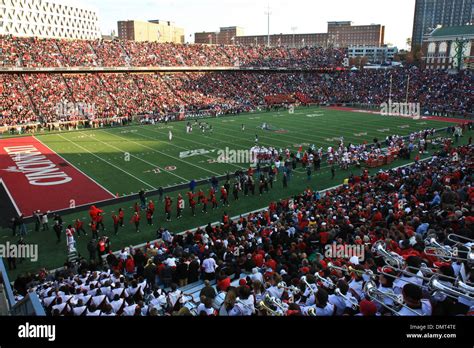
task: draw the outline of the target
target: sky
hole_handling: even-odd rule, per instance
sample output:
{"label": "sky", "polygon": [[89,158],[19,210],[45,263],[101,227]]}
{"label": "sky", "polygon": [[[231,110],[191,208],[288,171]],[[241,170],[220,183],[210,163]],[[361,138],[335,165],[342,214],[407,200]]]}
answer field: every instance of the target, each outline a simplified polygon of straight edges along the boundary
{"label": "sky", "polygon": [[412,34],[415,0],[269,0],[89,0],[77,0],[75,1],[94,8],[98,11],[102,34],[110,34],[113,29],[117,33],[117,20],[148,20],[157,19],[175,22],[177,26],[185,28],[186,42],[193,42],[195,32],[210,31],[218,31],[219,27],[232,26],[244,27],[245,35],[267,34],[267,22],[266,9],[269,4],[271,10],[270,25],[270,34],[292,33],[292,28],[296,27],[295,33],[318,33],[327,32],[327,22],[345,20],[352,21],[354,25],[379,24],[385,25],[385,43],[394,45],[401,49],[406,48],[406,41]]}

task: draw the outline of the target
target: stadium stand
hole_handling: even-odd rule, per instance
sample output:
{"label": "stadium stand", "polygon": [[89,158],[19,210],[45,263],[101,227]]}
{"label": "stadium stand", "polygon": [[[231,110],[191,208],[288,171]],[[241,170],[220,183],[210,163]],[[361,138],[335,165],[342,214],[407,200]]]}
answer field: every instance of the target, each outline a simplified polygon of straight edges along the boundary
{"label": "stadium stand", "polygon": [[472,115],[472,96],[470,91],[471,77],[469,72],[451,75],[441,71],[418,71],[398,69],[391,72],[380,72],[368,71],[335,73],[330,76],[313,73],[257,73],[239,72],[155,74],[77,74],[73,75],[51,74],[1,74],[0,79],[0,92],[2,96],[0,104],[0,126],[11,126],[24,124],[74,120],[81,117],[77,115],[65,118],[57,112],[57,104],[71,102],[92,104],[95,108],[94,118],[127,117],[143,114],[165,115],[178,112],[182,106],[187,114],[202,110],[211,110],[213,114],[221,113],[250,111],[268,106],[264,98],[279,95],[295,96],[299,92],[303,103],[310,101],[319,104],[359,103],[378,107],[389,99],[389,89],[390,74],[395,78],[392,100],[406,100],[406,76],[410,76],[411,86],[408,100],[419,100],[422,107],[422,112],[432,115],[449,116],[454,115],[463,116]]}
{"label": "stadium stand", "polygon": [[[268,209],[251,213],[245,217],[174,236],[166,230],[159,242],[146,244],[143,248],[125,248],[117,255],[108,253],[104,266],[84,259],[76,265],[69,264],[52,275],[42,270],[38,275],[19,276],[14,286],[17,299],[32,291],[38,295],[49,315],[129,316],[160,315],[217,315],[221,316],[280,315],[330,316],[337,315],[369,316],[374,315],[472,315],[474,306],[473,267],[474,220],[472,213],[474,198],[472,179],[474,146],[454,147],[447,140],[431,159],[370,175],[365,170],[362,175],[352,175],[344,185],[321,192],[306,191],[288,199],[270,203]],[[331,247],[336,241],[338,245],[357,246],[360,253],[348,259],[340,257]]]}

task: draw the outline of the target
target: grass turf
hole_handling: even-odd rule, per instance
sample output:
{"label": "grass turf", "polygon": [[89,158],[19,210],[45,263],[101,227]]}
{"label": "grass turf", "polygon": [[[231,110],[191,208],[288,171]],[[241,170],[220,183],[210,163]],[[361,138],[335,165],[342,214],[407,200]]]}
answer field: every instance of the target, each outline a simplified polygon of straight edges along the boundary
{"label": "grass turf", "polygon": [[[297,150],[301,144],[305,148],[311,144],[322,146],[325,151],[328,145],[335,146],[342,135],[346,143],[372,143],[374,136],[383,141],[388,134],[406,135],[414,131],[429,128],[443,128],[449,126],[446,122],[419,120],[311,107],[296,109],[293,115],[284,111],[245,114],[235,117],[226,117],[200,120],[213,126],[213,133],[203,133],[196,127],[191,135],[185,132],[186,122],[178,122],[165,125],[134,126],[39,135],[38,139],[99,183],[114,193],[122,195],[135,193],[141,188],[149,190],[188,182],[193,179],[200,179],[248,168],[248,164],[232,164],[212,163],[217,157],[217,150],[228,148],[235,150],[247,150],[255,145],[255,135],[258,135],[260,145]],[[283,189],[280,177],[268,194],[245,197],[240,196],[240,200],[235,202],[231,199],[231,207],[221,208],[203,215],[197,205],[197,216],[193,218],[187,206],[182,220],[165,221],[163,203],[157,201],[157,197],[147,197],[157,202],[153,227],[146,226],[145,216],[142,212],[141,232],[136,234],[131,223],[126,223],[117,236],[113,236],[111,214],[124,207],[126,222],[131,218],[133,202],[119,205],[113,204],[105,208],[106,234],[111,238],[113,250],[155,239],[156,230],[163,226],[174,232],[179,232],[212,222],[220,220],[225,210],[232,217],[267,206],[270,201],[288,197],[301,192],[308,186],[319,190],[340,184],[354,169],[347,171],[337,170],[336,177],[332,180],[329,170],[323,162],[322,170],[314,174],[308,183],[305,170],[299,167],[292,177],[288,188]],[[21,272],[33,272],[42,267],[51,268],[61,267],[66,258],[66,245],[65,238],[57,245],[54,231],[33,232],[34,225],[29,225],[26,242],[39,244],[39,260],[35,263],[27,261],[17,265],[17,270],[10,272],[12,278]],[[66,226],[77,218],[84,220],[86,226],[89,221],[87,210],[62,217]],[[86,245],[91,235],[89,230],[89,236],[77,238],[77,248],[83,256],[88,257]],[[1,243],[17,241],[17,237],[11,237],[11,230],[1,230],[0,239]],[[194,150],[207,150],[207,154],[180,158],[180,153]],[[264,121],[279,131],[264,131],[258,128]],[[409,162],[399,160],[391,165],[398,166]],[[168,130],[173,131],[173,141],[168,140]],[[203,185],[203,189],[207,194],[209,185]],[[178,190],[170,196],[177,197]],[[172,207],[174,214],[176,198]],[[243,123],[246,131],[240,130]],[[186,190],[180,192],[184,196]]]}

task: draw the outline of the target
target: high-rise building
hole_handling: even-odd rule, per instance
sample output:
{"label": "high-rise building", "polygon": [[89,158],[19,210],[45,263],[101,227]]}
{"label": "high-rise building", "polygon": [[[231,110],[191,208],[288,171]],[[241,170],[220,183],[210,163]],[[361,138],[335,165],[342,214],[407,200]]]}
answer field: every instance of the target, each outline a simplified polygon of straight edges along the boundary
{"label": "high-rise building", "polygon": [[474,0],[416,0],[414,20],[412,39],[412,46],[421,46],[425,35],[427,35],[439,26],[447,27],[458,26],[463,26],[473,22],[473,12]]}
{"label": "high-rise building", "polygon": [[147,21],[127,20],[127,21],[118,21],[118,38],[125,40],[129,40],[142,42],[144,41],[166,43],[184,43],[184,29],[176,26],[173,22],[168,21],[156,20]]}
{"label": "high-rise building", "polygon": [[94,9],[78,5],[71,1],[61,0],[0,0],[0,35],[10,35],[22,37],[34,37],[58,39],[97,39],[101,37],[98,17],[97,13]]}

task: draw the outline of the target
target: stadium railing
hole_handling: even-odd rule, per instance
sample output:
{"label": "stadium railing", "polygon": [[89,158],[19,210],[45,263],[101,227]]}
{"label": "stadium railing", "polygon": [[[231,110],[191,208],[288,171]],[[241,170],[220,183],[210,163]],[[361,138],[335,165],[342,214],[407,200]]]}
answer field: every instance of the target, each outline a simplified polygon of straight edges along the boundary
{"label": "stadium railing", "polygon": [[6,268],[2,258],[0,258],[0,284],[3,288],[5,292],[5,296],[7,300],[9,314],[15,316],[45,316],[46,314],[42,305],[36,293],[28,293],[21,301],[16,301]]}

